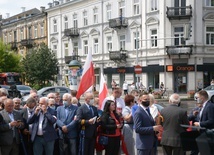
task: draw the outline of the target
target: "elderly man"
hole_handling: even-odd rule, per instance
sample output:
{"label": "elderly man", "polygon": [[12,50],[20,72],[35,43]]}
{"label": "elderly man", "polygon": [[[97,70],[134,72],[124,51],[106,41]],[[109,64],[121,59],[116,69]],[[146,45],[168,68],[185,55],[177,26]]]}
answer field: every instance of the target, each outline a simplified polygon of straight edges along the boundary
{"label": "elderly man", "polygon": [[[84,97],[85,101],[85,103],[80,106],[77,111],[77,118],[81,127],[84,131],[84,135],[81,136],[84,136],[84,140],[81,145],[81,150],[84,151],[84,155],[94,155],[95,142],[96,138],[96,127],[97,127],[96,123],[96,119],[98,116],[97,108],[94,105],[93,107],[94,101],[94,97],[92,93],[87,92]],[[84,149],[83,147],[84,145]]]}
{"label": "elderly man", "polygon": [[21,100],[19,98],[15,98],[13,99],[14,105],[14,109],[18,111],[22,110],[21,105]]}
{"label": "elderly man", "polygon": [[180,96],[177,94],[172,94],[169,99],[169,106],[165,107],[161,112],[161,114],[163,117],[163,132],[161,142],[163,149],[163,151],[164,155],[173,155],[171,154],[179,155],[183,155],[184,153],[181,143],[180,134],[181,133],[185,131],[185,128],[182,128],[180,124],[189,125],[188,117],[187,115],[187,111],[178,106],[180,103]]}
{"label": "elderly man", "polygon": [[59,133],[60,139],[59,141],[60,155],[64,155],[68,154],[75,155],[77,154],[76,150],[77,144],[78,128],[77,124],[77,120],[75,119],[76,115],[76,112],[78,107],[73,105],[71,102],[71,96],[69,93],[65,93],[63,96],[63,106],[59,106],[57,109],[57,124],[59,128]]}
{"label": "elderly man", "polygon": [[0,88],[0,97],[4,96],[8,96],[9,95],[7,89],[3,88]]}
{"label": "elderly man", "polygon": [[1,151],[2,155],[19,155],[19,149],[20,139],[18,131],[19,129],[23,128],[24,125],[23,124],[22,118],[20,113],[14,110],[14,105],[13,100],[9,99],[6,99],[4,102],[5,108],[0,114],[2,115],[3,119],[2,123],[0,125],[0,132],[1,134],[0,139]]}
{"label": "elderly man", "polygon": [[35,110],[31,116],[28,120],[28,124],[33,124],[32,128],[31,139],[33,143],[33,149],[34,155],[41,155],[43,154],[43,150],[45,150],[45,155],[49,155],[53,154],[54,146],[55,139],[57,139],[57,134],[54,128],[54,123],[56,123],[56,118],[55,116],[51,114],[52,109],[48,108],[48,98],[44,97],[43,97],[39,99],[39,104],[35,109]]}

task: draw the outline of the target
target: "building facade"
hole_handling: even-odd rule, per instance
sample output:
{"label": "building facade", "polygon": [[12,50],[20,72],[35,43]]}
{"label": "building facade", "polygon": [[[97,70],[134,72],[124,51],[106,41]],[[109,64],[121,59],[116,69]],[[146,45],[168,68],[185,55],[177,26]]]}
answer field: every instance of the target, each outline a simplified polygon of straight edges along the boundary
{"label": "building facade", "polygon": [[25,56],[27,52],[31,50],[32,48],[36,48],[42,43],[46,44],[47,46],[47,24],[45,8],[41,6],[40,10],[36,9],[36,8],[25,11],[23,7],[22,12],[18,14],[11,17],[5,18],[7,19],[2,19],[1,32],[2,30],[2,38],[3,42],[11,45],[11,49],[15,51],[23,56]]}

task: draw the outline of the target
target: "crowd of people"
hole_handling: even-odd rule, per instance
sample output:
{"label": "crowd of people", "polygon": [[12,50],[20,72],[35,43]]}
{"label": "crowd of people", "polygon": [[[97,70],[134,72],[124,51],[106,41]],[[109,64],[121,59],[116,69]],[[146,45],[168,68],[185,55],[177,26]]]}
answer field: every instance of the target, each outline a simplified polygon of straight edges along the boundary
{"label": "crowd of people", "polygon": [[[123,154],[128,155],[154,155],[158,154],[157,149],[158,141],[157,136],[163,127],[161,143],[164,155],[184,155],[184,151],[181,143],[180,134],[187,130],[180,124],[189,125],[189,121],[193,121],[193,125],[203,127],[210,129],[214,128],[214,104],[208,101],[208,96],[205,90],[199,91],[198,103],[200,108],[194,109],[189,117],[186,110],[180,107],[180,96],[177,94],[172,94],[169,99],[169,106],[160,111],[154,106],[155,100],[153,95],[145,92],[140,93],[135,89],[128,93],[122,98],[122,89],[118,87],[114,87],[110,96],[106,97],[102,103],[101,109],[99,109],[99,98],[95,97],[93,93],[87,91],[84,95],[84,101],[81,103],[75,96],[77,92],[65,93],[61,98],[59,93],[50,93],[45,97],[38,97],[36,90],[31,91],[28,99],[24,105],[21,105],[21,100],[18,98],[8,98],[8,93],[6,89],[0,87],[0,155],[92,155],[96,154],[115,155]],[[196,155],[200,150],[192,150]],[[101,137],[106,140],[101,143]]]}

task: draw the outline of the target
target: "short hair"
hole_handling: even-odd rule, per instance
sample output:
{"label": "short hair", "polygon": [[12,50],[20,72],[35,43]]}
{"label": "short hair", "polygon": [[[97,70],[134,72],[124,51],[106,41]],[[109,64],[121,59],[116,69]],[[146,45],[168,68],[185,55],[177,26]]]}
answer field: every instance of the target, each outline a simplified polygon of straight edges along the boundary
{"label": "short hair", "polygon": [[17,101],[17,99],[20,103],[21,101],[21,99],[20,99],[16,97],[17,98],[13,98],[13,102]]}
{"label": "short hair", "polygon": [[77,93],[77,91],[75,90],[71,90],[71,93],[72,97],[76,97]]}
{"label": "short hair", "polygon": [[175,93],[171,95],[169,99],[170,103],[175,104],[179,104],[180,102],[180,96],[177,94]]}
{"label": "short hair", "polygon": [[7,89],[3,88],[0,88],[0,93],[5,96],[8,96],[9,95]]}
{"label": "short hair", "polygon": [[133,103],[134,101],[134,96],[132,95],[127,94],[124,99],[125,103],[126,106],[130,106],[132,101]]}
{"label": "short hair", "polygon": [[36,104],[37,103],[35,99],[33,97],[29,97],[26,102],[27,105]]}
{"label": "short hair", "polygon": [[68,97],[66,98],[70,99],[71,102],[71,96],[72,98],[71,94],[67,93],[66,93],[62,95],[64,96],[62,97]]}
{"label": "short hair", "polygon": [[154,95],[153,94],[149,94],[150,102],[151,103],[153,104],[155,100]]}
{"label": "short hair", "polygon": [[140,92],[136,89],[134,89],[129,93],[132,95],[136,94],[134,93],[138,93]]}
{"label": "short hair", "polygon": [[203,98],[208,99],[209,98],[208,93],[204,90],[202,90],[198,92],[199,95],[205,97]]}

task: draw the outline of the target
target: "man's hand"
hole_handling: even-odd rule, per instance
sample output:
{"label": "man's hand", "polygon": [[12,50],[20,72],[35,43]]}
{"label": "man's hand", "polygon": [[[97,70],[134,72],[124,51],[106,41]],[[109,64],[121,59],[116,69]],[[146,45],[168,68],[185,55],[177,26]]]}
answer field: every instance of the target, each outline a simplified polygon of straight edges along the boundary
{"label": "man's hand", "polygon": [[64,133],[68,133],[68,130],[66,126],[62,126],[62,130]]}
{"label": "man's hand", "polygon": [[118,128],[120,129],[122,126],[122,124],[118,124],[117,127]]}
{"label": "man's hand", "polygon": [[161,127],[161,125],[156,125],[154,126],[153,127],[154,132],[155,131],[159,131]]}
{"label": "man's hand", "polygon": [[28,135],[29,133],[30,132],[26,129],[24,129],[23,132],[24,135]]}
{"label": "man's hand", "polygon": [[194,126],[200,126],[200,123],[198,122],[194,122]]}
{"label": "man's hand", "polygon": [[12,127],[16,127],[18,123],[17,121],[13,121],[11,122],[10,123],[11,128]]}
{"label": "man's hand", "polygon": [[39,107],[38,105],[35,110],[35,114],[37,115],[41,109],[40,105]]}
{"label": "man's hand", "polygon": [[92,118],[90,119],[89,120],[89,124],[93,124],[94,123],[94,119]]}
{"label": "man's hand", "polygon": [[193,110],[193,115],[196,116],[200,113],[199,112],[198,110],[194,111]]}

